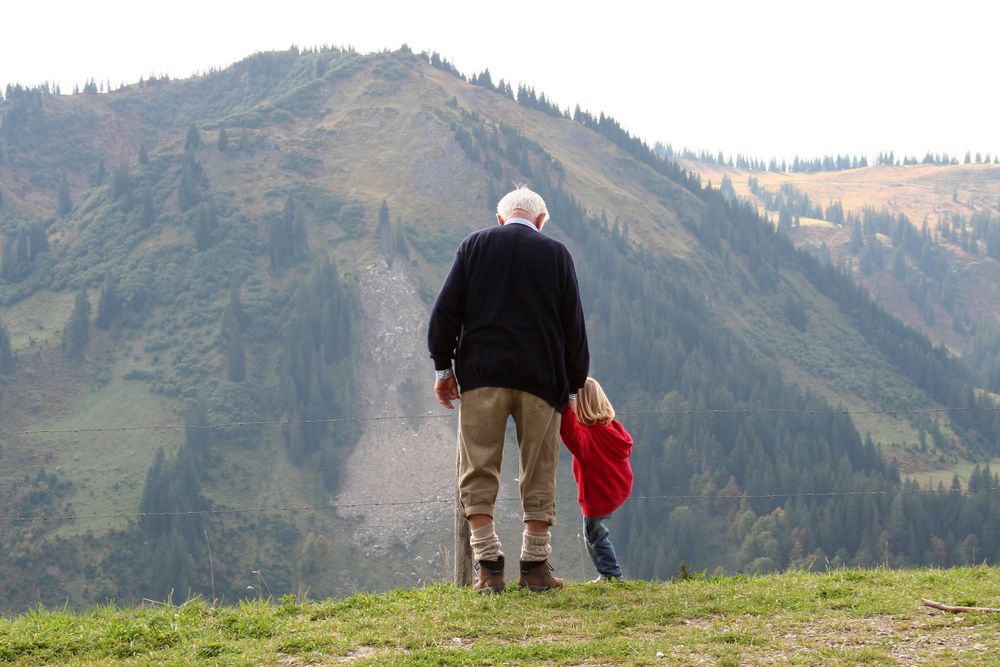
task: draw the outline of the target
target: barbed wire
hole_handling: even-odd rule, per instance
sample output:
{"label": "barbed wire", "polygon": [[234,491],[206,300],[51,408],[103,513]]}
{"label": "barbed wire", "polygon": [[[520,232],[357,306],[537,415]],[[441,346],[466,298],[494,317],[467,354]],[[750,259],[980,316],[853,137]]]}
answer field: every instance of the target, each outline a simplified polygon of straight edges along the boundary
{"label": "barbed wire", "polygon": [[[199,510],[151,512],[124,512],[66,515],[0,516],[0,523],[21,523],[41,521],[76,521],[106,519],[161,517],[187,517],[215,515],[334,510],[372,508],[423,506],[435,504],[455,503],[455,498],[422,499],[402,501],[377,501],[323,504],[319,505],[279,506],[223,508]],[[788,499],[799,498],[815,498],[911,495],[931,494],[949,496],[976,495],[1000,492],[1000,487],[964,491],[953,489],[900,489],[799,492],[756,494],[699,494],[677,495],[651,495],[631,496],[628,501],[667,501],[674,502],[697,501],[702,502]],[[502,497],[496,499],[495,503],[520,502],[520,497]],[[576,501],[576,496],[561,496],[554,499],[558,501]]]}
{"label": "barbed wire", "polygon": [[[457,416],[457,411],[441,414],[425,414],[358,417],[354,416],[311,419],[245,420],[204,425],[188,424],[156,424],[58,429],[39,429],[12,431],[1,434],[6,437],[18,437],[40,435],[96,433],[169,430],[193,431],[218,430],[237,428],[356,422],[452,419]],[[994,407],[958,407],[903,409],[841,409],[745,408],[688,410],[655,409],[620,411],[616,414],[623,417],[655,414],[674,416],[704,415],[754,414],[836,415],[925,415],[959,412],[989,412],[1000,413],[1000,406]]]}

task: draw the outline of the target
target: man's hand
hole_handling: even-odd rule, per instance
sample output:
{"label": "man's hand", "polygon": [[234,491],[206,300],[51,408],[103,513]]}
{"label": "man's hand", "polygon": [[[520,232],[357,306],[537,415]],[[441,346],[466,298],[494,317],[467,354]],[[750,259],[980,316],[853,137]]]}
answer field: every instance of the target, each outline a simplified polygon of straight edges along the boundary
{"label": "man's hand", "polygon": [[439,403],[449,409],[454,409],[452,401],[460,399],[456,377],[453,376],[445,379],[435,381],[434,389],[436,397]]}

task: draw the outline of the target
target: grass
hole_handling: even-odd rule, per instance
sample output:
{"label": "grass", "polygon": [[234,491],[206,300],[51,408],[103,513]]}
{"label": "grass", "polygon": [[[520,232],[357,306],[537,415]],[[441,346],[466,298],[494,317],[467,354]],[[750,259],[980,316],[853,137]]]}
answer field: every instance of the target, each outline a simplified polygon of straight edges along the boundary
{"label": "grass", "polygon": [[[37,441],[46,439],[45,446],[54,453],[53,467],[72,475],[76,486],[68,499],[75,514],[98,514],[119,511],[134,511],[141,496],[146,475],[158,448],[162,447],[171,455],[183,438],[182,431],[123,431],[119,432],[92,432],[57,434],[36,436]],[[97,391],[85,394],[74,408],[71,416],[45,424],[46,429],[110,428],[137,424],[173,424],[179,421],[164,401],[148,391],[141,382],[115,379]],[[104,519],[65,525],[60,532],[96,530],[123,525],[121,520]]]}
{"label": "grass", "polygon": [[70,317],[75,294],[71,291],[56,293],[44,290],[27,299],[4,308],[2,321],[10,333],[12,346],[19,355],[29,356],[36,353],[36,347],[44,348],[47,344],[58,345],[62,331]]}
{"label": "grass", "polygon": [[[949,489],[954,476],[958,475],[964,488],[965,488],[973,470],[980,463],[968,462],[963,461],[953,466],[937,470],[933,470],[920,473],[915,473],[911,476],[924,486],[931,484],[936,488],[939,483],[943,483]],[[1000,470],[1000,458],[993,458],[987,462],[992,471]]]}
{"label": "grass", "polygon": [[618,585],[571,584],[565,590],[536,595],[514,589],[503,595],[486,597],[443,584],[376,595],[360,593],[346,599],[302,602],[289,597],[274,603],[260,600],[216,608],[196,599],[179,607],[165,604],[135,609],[104,607],[80,614],[39,610],[0,622],[0,661],[18,664],[151,664],[284,665],[355,663],[388,665],[533,664],[577,665],[582,664],[648,665],[657,664],[898,664],[927,661],[938,664],[1000,665],[1000,615],[977,613],[951,615],[920,606],[921,597],[979,606],[999,606],[1000,582],[994,569],[979,567],[948,570],[839,570],[821,574],[794,572],[769,576],[696,579],[673,583],[626,582]]}

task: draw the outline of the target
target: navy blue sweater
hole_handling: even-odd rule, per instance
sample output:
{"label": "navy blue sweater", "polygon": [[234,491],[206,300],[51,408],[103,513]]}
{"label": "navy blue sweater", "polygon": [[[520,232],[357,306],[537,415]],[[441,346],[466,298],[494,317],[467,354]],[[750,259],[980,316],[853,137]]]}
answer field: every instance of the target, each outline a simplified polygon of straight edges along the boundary
{"label": "navy blue sweater", "polygon": [[532,393],[560,410],[568,403],[568,394],[582,387],[589,370],[589,350],[576,273],[571,255],[563,244],[521,224],[505,224],[477,231],[466,238],[459,247],[452,267],[432,309],[428,333],[428,349],[438,371],[452,367],[453,358],[456,376],[462,392],[485,386],[519,389]]}

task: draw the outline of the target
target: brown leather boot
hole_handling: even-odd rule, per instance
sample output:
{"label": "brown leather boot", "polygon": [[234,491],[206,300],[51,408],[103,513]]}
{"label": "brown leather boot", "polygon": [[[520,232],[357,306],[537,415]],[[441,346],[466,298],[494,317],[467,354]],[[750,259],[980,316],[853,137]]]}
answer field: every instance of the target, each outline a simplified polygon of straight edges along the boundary
{"label": "brown leather boot", "polygon": [[552,589],[563,588],[564,584],[562,579],[552,576],[552,567],[547,560],[539,561],[528,561],[520,560],[520,575],[518,583],[519,587],[526,587],[532,592],[541,592]]}
{"label": "brown leather boot", "polygon": [[497,560],[493,561],[481,560],[476,563],[475,568],[478,573],[478,578],[473,588],[477,592],[484,594],[497,594],[505,592],[504,569],[504,557],[502,556]]}

